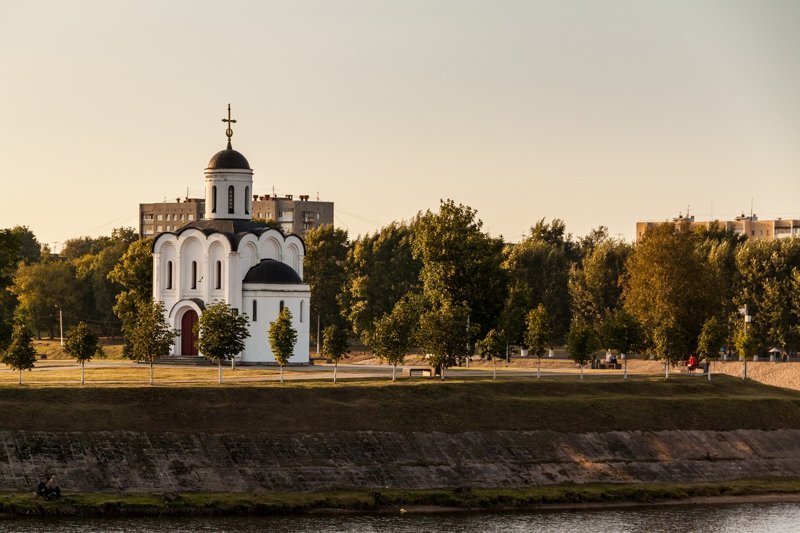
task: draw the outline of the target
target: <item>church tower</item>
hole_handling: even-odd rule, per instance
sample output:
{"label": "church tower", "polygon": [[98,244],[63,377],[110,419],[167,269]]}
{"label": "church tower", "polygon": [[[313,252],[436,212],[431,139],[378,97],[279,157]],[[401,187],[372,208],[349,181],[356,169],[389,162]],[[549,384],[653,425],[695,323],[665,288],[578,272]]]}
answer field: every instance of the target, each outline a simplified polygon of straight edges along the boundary
{"label": "church tower", "polygon": [[252,220],[252,194],[253,172],[246,158],[240,153],[232,148],[231,139],[233,135],[232,124],[237,122],[231,116],[230,103],[228,109],[228,117],[221,120],[227,123],[226,133],[228,140],[226,149],[218,152],[211,158],[205,171],[205,219],[229,219]]}

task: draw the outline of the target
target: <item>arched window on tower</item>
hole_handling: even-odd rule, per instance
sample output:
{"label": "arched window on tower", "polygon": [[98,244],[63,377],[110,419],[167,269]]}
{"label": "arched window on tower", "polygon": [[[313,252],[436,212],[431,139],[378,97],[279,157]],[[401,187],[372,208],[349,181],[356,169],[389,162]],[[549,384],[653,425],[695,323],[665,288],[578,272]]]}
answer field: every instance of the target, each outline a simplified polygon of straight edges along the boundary
{"label": "arched window on tower", "polygon": [[196,261],[192,261],[191,266],[191,289],[197,289],[197,285],[198,281],[197,276],[197,263]]}
{"label": "arched window on tower", "polygon": [[304,301],[301,300],[300,304],[299,313],[299,320],[301,323],[304,322]]}
{"label": "arched window on tower", "polygon": [[172,261],[167,261],[166,284],[166,289],[172,289],[173,287],[173,265]]}
{"label": "arched window on tower", "polygon": [[222,262],[218,260],[215,265],[215,289],[220,290],[222,287]]}
{"label": "arched window on tower", "polygon": [[284,308],[284,301],[282,300],[280,300],[279,305],[279,312],[282,312]]}
{"label": "arched window on tower", "polygon": [[252,302],[252,321],[255,322],[257,321],[257,300],[254,299]]}
{"label": "arched window on tower", "polygon": [[244,201],[244,212],[245,214],[249,214],[249,205],[248,207],[249,201],[249,186],[245,186]]}
{"label": "arched window on tower", "polygon": [[234,212],[234,185],[233,187],[232,185],[228,187],[228,214],[233,214]]}
{"label": "arched window on tower", "polygon": [[216,213],[217,209],[217,188],[216,186],[212,186],[211,205],[211,211],[212,213]]}

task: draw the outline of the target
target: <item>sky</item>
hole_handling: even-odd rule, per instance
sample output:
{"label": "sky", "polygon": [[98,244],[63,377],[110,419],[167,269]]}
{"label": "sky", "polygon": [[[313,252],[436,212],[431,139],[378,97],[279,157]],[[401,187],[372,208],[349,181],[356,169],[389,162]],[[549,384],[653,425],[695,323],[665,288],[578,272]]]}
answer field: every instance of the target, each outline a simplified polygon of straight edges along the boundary
{"label": "sky", "polygon": [[117,226],[138,226],[138,204],[203,195],[203,171],[212,155],[226,145],[224,117],[229,102],[236,120],[232,145],[246,156],[254,170],[254,194],[305,194],[335,203],[335,223],[355,237],[430,209],[448,198],[475,208],[488,233],[516,242],[540,219],[561,218],[575,237],[604,224],[612,235],[633,240],[637,220],[665,220],[688,211],[699,219],[727,219],[752,209],[761,219],[800,217],[800,2],[760,0],[584,0],[476,0],[96,1],[0,0],[0,228],[25,225],[55,250],[69,237],[107,235]]}

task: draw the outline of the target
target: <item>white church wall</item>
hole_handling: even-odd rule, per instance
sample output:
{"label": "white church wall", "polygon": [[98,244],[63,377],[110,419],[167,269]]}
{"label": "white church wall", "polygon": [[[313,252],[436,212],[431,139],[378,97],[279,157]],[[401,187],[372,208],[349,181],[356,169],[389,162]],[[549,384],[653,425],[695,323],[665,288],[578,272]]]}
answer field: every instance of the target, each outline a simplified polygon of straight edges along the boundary
{"label": "white church wall", "polygon": [[[241,362],[246,363],[276,362],[269,343],[268,334],[270,325],[278,316],[281,302],[291,311],[293,319],[293,326],[298,333],[294,354],[289,363],[309,363],[309,339],[308,316],[307,312],[310,296],[307,286],[302,286],[306,290],[287,290],[281,285],[264,285],[248,284],[243,293],[243,309],[248,315],[251,336],[246,340],[246,347]],[[257,314],[255,322],[253,318],[253,301],[257,302]],[[301,323],[300,309],[302,305],[304,311]]]}

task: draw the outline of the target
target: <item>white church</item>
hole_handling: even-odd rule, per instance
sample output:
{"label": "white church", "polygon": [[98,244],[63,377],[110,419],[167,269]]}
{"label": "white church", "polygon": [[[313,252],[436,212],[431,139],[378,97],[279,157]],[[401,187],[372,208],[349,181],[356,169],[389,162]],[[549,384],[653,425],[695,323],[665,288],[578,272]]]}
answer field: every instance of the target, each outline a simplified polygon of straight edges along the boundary
{"label": "white church", "polygon": [[198,355],[193,328],[207,305],[223,300],[248,317],[250,337],[246,341],[246,348],[236,358],[237,363],[248,364],[271,363],[275,361],[268,340],[269,327],[284,306],[291,311],[294,326],[298,334],[291,364],[307,364],[309,360],[309,317],[310,287],[303,282],[304,243],[299,236],[289,235],[252,220],[253,171],[244,155],[233,149],[230,110],[228,105],[227,148],[213,155],[205,171],[205,216],[173,232],[160,233],[153,242],[153,296],[155,300],[164,302],[167,322],[181,333],[174,344],[173,355]]}

